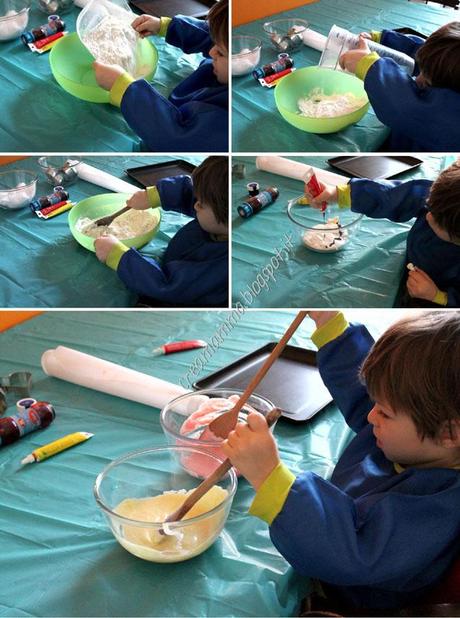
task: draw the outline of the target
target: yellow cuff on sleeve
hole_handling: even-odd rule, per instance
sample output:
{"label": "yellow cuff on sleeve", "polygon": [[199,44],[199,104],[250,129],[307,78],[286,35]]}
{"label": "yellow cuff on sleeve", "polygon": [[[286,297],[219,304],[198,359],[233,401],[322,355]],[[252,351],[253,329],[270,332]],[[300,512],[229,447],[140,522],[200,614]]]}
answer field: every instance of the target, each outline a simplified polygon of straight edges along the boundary
{"label": "yellow cuff on sleeve", "polygon": [[432,302],[439,305],[446,306],[448,301],[448,295],[447,293],[440,290],[438,290]]}
{"label": "yellow cuff on sleeve", "polygon": [[337,185],[337,201],[339,208],[350,208],[351,204],[351,184],[345,185]]}
{"label": "yellow cuff on sleeve", "polygon": [[349,325],[343,313],[341,311],[332,318],[312,334],[311,339],[318,348],[319,349],[331,341],[338,337],[347,329]]}
{"label": "yellow cuff on sleeve", "polygon": [[129,247],[128,247],[121,242],[119,240],[116,245],[113,246],[107,258],[106,263],[107,266],[116,271],[120,262],[121,258],[125,252],[129,251]]}
{"label": "yellow cuff on sleeve", "polygon": [[380,59],[380,56],[375,52],[371,52],[359,60],[356,66],[356,70],[355,72],[357,77],[364,81],[367,73],[370,68],[376,61]]}
{"label": "yellow cuff on sleeve", "polygon": [[260,487],[253,501],[249,510],[249,514],[256,516],[270,524],[281,511],[291,487],[295,480],[295,476],[284,464],[280,462]]}
{"label": "yellow cuff on sleeve", "polygon": [[381,39],[382,33],[383,32],[379,31],[372,30],[370,34],[371,34],[371,38],[373,42],[380,43]]}
{"label": "yellow cuff on sleeve", "polygon": [[169,17],[161,17],[160,20],[160,29],[158,33],[159,36],[165,37],[170,23],[173,19]]}
{"label": "yellow cuff on sleeve", "polygon": [[121,106],[121,102],[125,92],[131,83],[132,83],[136,80],[127,73],[124,73],[118,77],[114,83],[110,91],[110,101],[112,105],[119,107]]}
{"label": "yellow cuff on sleeve", "polygon": [[152,186],[146,188],[149,207],[154,208],[162,207],[161,206],[160,196],[159,194],[156,186]]}

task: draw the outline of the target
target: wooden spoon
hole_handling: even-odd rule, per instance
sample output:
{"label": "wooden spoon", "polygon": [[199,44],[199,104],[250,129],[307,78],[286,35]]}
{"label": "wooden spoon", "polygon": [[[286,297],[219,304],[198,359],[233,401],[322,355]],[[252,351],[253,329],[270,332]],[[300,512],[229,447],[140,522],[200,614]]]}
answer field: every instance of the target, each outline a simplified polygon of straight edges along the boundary
{"label": "wooden spoon", "polygon": [[[233,463],[227,458],[211,475],[206,478],[194,489],[181,506],[164,520],[164,523],[168,523],[178,521],[182,519],[203,495],[207,493],[231,468]],[[266,420],[269,427],[271,427],[281,415],[282,411],[277,408],[273,408],[266,416]],[[164,530],[160,528],[159,533],[162,535],[166,535]]]}
{"label": "wooden spoon", "polygon": [[131,209],[129,206],[126,206],[112,214],[93,221],[93,223],[97,226],[110,225],[114,219]]}
{"label": "wooden spoon", "polygon": [[225,439],[228,435],[230,431],[234,429],[238,419],[238,413],[250,397],[255,389],[265,376],[269,369],[281,354],[289,340],[307,315],[307,311],[300,311],[289,327],[286,331],[281,339],[272,351],[261,368],[253,378],[248,385],[238,401],[232,409],[216,418],[208,425],[208,429],[216,436]]}

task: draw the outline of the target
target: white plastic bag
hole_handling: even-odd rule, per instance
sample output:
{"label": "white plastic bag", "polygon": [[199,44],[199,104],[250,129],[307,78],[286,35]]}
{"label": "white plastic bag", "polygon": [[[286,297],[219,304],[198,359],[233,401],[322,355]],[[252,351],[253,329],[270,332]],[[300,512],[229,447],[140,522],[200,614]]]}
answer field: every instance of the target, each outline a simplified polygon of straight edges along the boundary
{"label": "white plastic bag", "polygon": [[91,0],[80,13],[77,19],[76,26],[77,32],[81,41],[98,62],[109,64],[118,64],[134,77],[138,77],[140,73],[139,60],[139,45],[141,40],[138,34],[131,25],[136,16],[130,9],[125,0]]}

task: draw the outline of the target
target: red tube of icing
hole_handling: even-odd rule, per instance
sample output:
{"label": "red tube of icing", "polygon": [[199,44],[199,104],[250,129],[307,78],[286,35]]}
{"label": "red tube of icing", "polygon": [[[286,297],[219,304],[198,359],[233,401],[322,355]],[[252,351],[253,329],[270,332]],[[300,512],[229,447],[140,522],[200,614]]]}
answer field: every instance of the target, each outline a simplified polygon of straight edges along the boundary
{"label": "red tube of icing", "polygon": [[193,349],[202,348],[207,346],[206,342],[202,340],[189,340],[187,341],[172,342],[163,345],[153,350],[153,355],[164,355]]}
{"label": "red tube of icing", "polygon": [[[318,180],[315,173],[311,170],[305,174],[304,179],[305,185],[308,192],[313,198],[318,196],[325,188]],[[323,201],[321,205],[321,212],[325,211],[327,207],[327,202]]]}

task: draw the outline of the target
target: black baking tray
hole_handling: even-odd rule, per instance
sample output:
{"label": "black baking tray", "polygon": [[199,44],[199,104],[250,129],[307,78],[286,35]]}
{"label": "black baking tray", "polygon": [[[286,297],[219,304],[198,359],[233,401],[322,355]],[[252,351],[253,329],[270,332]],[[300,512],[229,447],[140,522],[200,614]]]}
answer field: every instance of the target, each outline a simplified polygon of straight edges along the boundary
{"label": "black baking tray", "polygon": [[347,173],[353,177],[373,179],[388,179],[418,167],[423,163],[423,160],[410,156],[340,156],[328,159],[329,165]]}
{"label": "black baking tray", "polygon": [[196,166],[182,159],[175,160],[132,168],[126,169],[125,173],[132,178],[143,187],[149,187],[154,185],[160,180],[167,177],[171,177],[185,174],[190,175],[194,170]]}
{"label": "black baking tray", "polygon": [[202,19],[206,18],[208,11],[218,0],[131,0],[130,5],[143,13],[159,17],[163,16],[171,18],[179,14]]}
{"label": "black baking tray", "polygon": [[[267,398],[283,411],[283,417],[287,420],[299,422],[308,420],[323,409],[328,404],[332,401],[332,397],[322,381],[316,362],[316,351],[309,350],[287,345],[256,389],[256,393]],[[197,389],[228,388],[244,390],[277,344],[273,342],[265,345],[260,348],[196,382],[193,387]]]}

